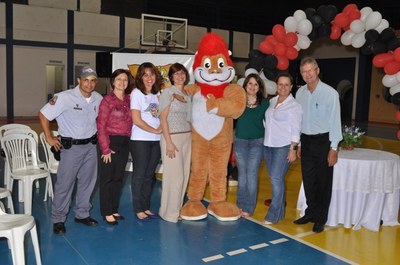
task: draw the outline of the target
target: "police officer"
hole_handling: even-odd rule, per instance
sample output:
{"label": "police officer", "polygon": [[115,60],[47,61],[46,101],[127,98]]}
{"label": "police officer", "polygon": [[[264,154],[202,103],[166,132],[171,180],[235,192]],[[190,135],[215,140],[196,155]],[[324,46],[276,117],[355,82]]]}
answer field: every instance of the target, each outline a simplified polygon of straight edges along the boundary
{"label": "police officer", "polygon": [[[93,226],[97,225],[97,221],[91,217],[89,212],[92,206],[90,202],[90,198],[96,182],[97,174],[97,151],[96,149],[97,137],[96,119],[98,114],[99,105],[102,99],[101,95],[94,91],[97,83],[97,75],[94,69],[89,66],[84,66],[82,69],[78,79],[78,85],[73,89],[61,92],[57,94],[40,110],[39,115],[40,122],[45,134],[47,142],[57,150],[61,150],[61,158],[58,169],[57,178],[54,189],[54,195],[52,206],[51,220],[53,223],[53,232],[56,234],[64,234],[66,231],[64,223],[68,213],[75,182],[77,183],[76,194],[76,204],[74,208],[75,216],[75,222],[89,226]],[[61,138],[53,137],[50,130],[49,122],[56,119],[58,126],[58,131]]]}

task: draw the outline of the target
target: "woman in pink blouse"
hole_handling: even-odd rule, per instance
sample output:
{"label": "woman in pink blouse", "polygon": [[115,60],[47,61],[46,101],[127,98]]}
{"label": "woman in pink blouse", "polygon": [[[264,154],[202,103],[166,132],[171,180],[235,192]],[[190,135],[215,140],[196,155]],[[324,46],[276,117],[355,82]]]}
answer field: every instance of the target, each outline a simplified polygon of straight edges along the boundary
{"label": "woman in pink blouse", "polygon": [[103,99],[100,105],[97,121],[98,139],[101,153],[100,170],[100,208],[101,214],[106,222],[111,225],[118,225],[117,220],[123,220],[125,219],[118,211],[124,173],[129,153],[129,143],[132,125],[132,120],[130,108],[129,82],[131,73],[127,70],[123,69],[117,69],[112,73],[110,81],[113,90],[107,95]]}

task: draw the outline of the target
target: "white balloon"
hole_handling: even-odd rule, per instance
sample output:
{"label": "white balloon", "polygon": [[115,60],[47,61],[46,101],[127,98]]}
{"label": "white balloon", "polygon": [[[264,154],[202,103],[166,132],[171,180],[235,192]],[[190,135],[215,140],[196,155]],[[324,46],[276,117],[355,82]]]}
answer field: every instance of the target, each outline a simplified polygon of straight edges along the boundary
{"label": "white balloon", "polygon": [[354,48],[361,48],[365,43],[366,42],[365,35],[366,32],[364,30],[363,32],[355,34],[352,38],[352,43],[351,43]]}
{"label": "white balloon", "polygon": [[369,14],[373,12],[372,8],[371,8],[367,6],[367,7],[362,8],[360,11],[361,15],[360,20],[364,22],[365,22]]}
{"label": "white balloon", "polygon": [[247,76],[252,73],[258,74],[258,71],[256,69],[252,68],[248,68],[247,70],[246,68],[245,75],[246,76]]}
{"label": "white balloon", "polygon": [[297,25],[296,30],[299,34],[304,35],[306,36],[310,34],[312,30],[312,24],[308,19],[304,19],[300,21],[299,21]]}
{"label": "white balloon", "polygon": [[237,81],[237,85],[239,85],[243,87],[244,82],[245,78],[239,78]]}
{"label": "white balloon", "polygon": [[301,49],[308,49],[311,43],[310,38],[309,40],[308,36],[303,35],[299,34],[297,34],[298,38],[298,41],[296,45]]}
{"label": "white balloon", "polygon": [[399,83],[400,81],[400,73],[399,71],[396,75],[396,78]]}
{"label": "white balloon", "polygon": [[389,90],[389,92],[392,96],[395,95],[395,94],[400,92],[400,84],[396,84],[398,85],[392,86]]}
{"label": "white balloon", "polygon": [[290,16],[286,18],[284,22],[284,27],[287,33],[288,32],[295,32],[296,30],[297,24],[297,20],[292,16]]}
{"label": "white balloon", "polygon": [[345,32],[344,32],[341,37],[341,43],[346,46],[351,45],[352,43],[352,37],[356,34],[353,31],[349,30]]}
{"label": "white balloon", "polygon": [[392,75],[388,75],[386,74],[382,79],[382,84],[387,87],[392,87],[398,84],[400,81],[397,80],[396,75],[397,74]]}
{"label": "white balloon", "polygon": [[365,29],[367,30],[371,29],[375,29],[381,22],[382,18],[382,15],[377,11],[373,11],[373,12],[369,14],[366,20],[365,25]]}
{"label": "white balloon", "polygon": [[296,10],[294,13],[293,17],[294,15],[294,18],[298,21],[296,22],[300,22],[302,20],[307,18],[305,12],[302,10]]}
{"label": "white balloon", "polygon": [[386,19],[382,19],[381,22],[375,29],[376,30],[380,33],[385,29],[389,27],[389,23]]}
{"label": "white balloon", "polygon": [[297,51],[300,51],[301,49],[297,44],[293,46]]}
{"label": "white balloon", "polygon": [[352,21],[350,25],[350,29],[355,33],[358,34],[356,33],[360,33],[364,31],[365,31],[365,23],[358,19],[357,19],[353,21]]}
{"label": "white balloon", "polygon": [[266,79],[261,79],[264,81],[264,85],[266,90],[266,93],[269,95],[275,95],[277,90],[277,86],[275,82],[272,81],[265,78]]}

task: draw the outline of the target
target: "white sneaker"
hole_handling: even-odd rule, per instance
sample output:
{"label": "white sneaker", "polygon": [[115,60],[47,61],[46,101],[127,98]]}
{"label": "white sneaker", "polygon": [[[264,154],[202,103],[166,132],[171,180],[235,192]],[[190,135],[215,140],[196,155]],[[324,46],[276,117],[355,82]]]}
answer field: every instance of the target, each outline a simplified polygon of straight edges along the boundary
{"label": "white sneaker", "polygon": [[272,225],[273,223],[266,220],[264,220],[263,224],[266,225]]}

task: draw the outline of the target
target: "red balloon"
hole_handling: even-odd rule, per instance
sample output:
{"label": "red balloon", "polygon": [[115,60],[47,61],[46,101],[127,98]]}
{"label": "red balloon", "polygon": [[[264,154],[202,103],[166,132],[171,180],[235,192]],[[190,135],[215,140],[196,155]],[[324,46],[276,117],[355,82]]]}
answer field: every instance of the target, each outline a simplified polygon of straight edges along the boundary
{"label": "red balloon", "polygon": [[273,26],[272,30],[272,34],[278,42],[284,42],[285,40],[286,35],[286,31],[283,25],[279,24],[277,24]]}
{"label": "red balloon", "polygon": [[349,14],[348,16],[349,18],[350,23],[355,20],[360,18],[361,16],[361,12],[358,10],[352,10]]}
{"label": "red balloon", "polygon": [[335,40],[339,39],[341,35],[341,28],[334,23],[332,23],[331,30],[330,39]]}
{"label": "red balloon", "polygon": [[396,118],[399,122],[400,120],[400,111],[399,109],[396,113]]}
{"label": "red balloon", "polygon": [[269,35],[267,36],[266,36],[265,40],[270,43],[274,46],[278,43],[278,42],[274,36],[273,35]]}
{"label": "red balloon", "polygon": [[293,60],[297,58],[298,56],[298,51],[293,47],[287,47],[286,54],[285,53],[286,57],[290,60]]}
{"label": "red balloon", "polygon": [[384,72],[388,75],[393,75],[399,72],[400,70],[400,63],[396,61],[391,61],[387,63],[386,64],[384,67]]}
{"label": "red balloon", "polygon": [[398,62],[400,62],[400,47],[399,47],[395,49],[394,54],[394,59]]}
{"label": "red balloon", "polygon": [[278,43],[275,47],[274,51],[275,55],[282,56],[284,56],[286,54],[287,46],[286,48],[285,44],[281,43]]}
{"label": "red balloon", "polygon": [[348,15],[347,15],[343,13],[339,13],[339,15],[338,13],[334,19],[334,22],[338,27],[343,28],[349,26],[350,23]]}
{"label": "red balloon", "polygon": [[393,54],[389,53],[382,53],[374,56],[373,60],[373,64],[374,66],[379,68],[383,67],[388,63],[392,61],[393,61]]}
{"label": "red balloon", "polygon": [[400,140],[400,130],[398,130],[397,135],[398,140]]}
{"label": "red balloon", "polygon": [[284,42],[286,46],[291,47],[292,47],[297,44],[298,38],[297,34],[293,32],[288,32],[287,34],[286,32],[285,40]]}
{"label": "red balloon", "polygon": [[278,61],[277,68],[277,69],[281,70],[285,70],[287,69],[289,65],[289,61],[287,57],[283,56],[279,56],[275,55]]}
{"label": "red balloon", "polygon": [[270,43],[269,42],[264,40],[264,41],[260,43],[259,48],[260,51],[265,54],[272,54],[274,51],[274,46]]}
{"label": "red balloon", "polygon": [[349,4],[345,6],[342,12],[348,15],[354,10],[358,10],[358,8],[356,4]]}

